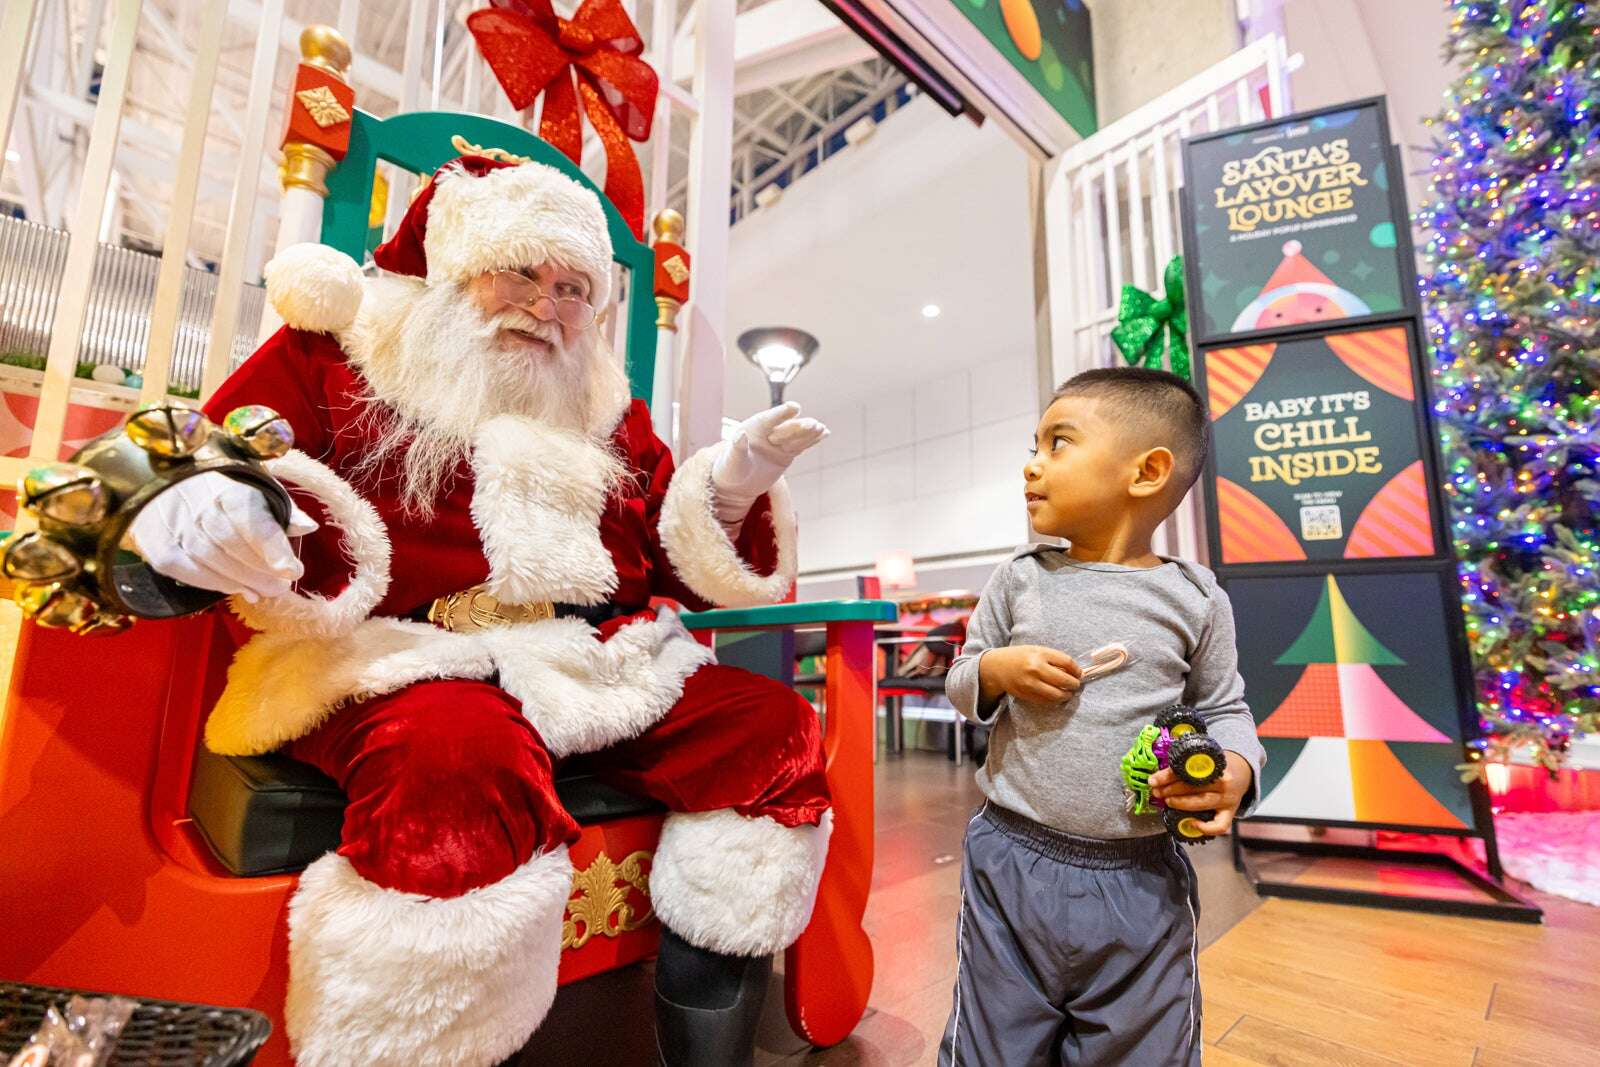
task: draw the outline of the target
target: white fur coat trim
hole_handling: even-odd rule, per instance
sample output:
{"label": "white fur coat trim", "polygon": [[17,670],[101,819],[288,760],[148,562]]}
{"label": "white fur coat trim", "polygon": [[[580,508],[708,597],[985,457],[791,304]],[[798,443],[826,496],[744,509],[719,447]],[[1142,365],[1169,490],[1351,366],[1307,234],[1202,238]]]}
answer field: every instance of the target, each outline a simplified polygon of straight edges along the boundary
{"label": "white fur coat trim", "polygon": [[720,444],[700,450],[676,471],[666,494],[659,522],[660,539],[672,565],[689,588],[717,606],[750,607],[782,601],[793,584],[797,573],[796,522],[786,482],[781,480],[770,490],[771,516],[777,540],[777,566],[770,576],[761,576],[747,565],[715,515],[711,471]]}
{"label": "white fur coat trim", "polygon": [[495,664],[479,635],[450,633],[426,623],[376,617],[363,622],[351,632],[331,639],[274,631],[256,635],[237,652],[229,668],[227,683],[205,726],[205,742],[212,751],[224,755],[260,755],[315,730],[343,704],[399,690],[415,682],[441,678],[486,679],[495,672]]}
{"label": "white fur coat trim", "polygon": [[719,953],[752,956],[771,955],[793,943],[810,921],[832,829],[832,812],[825,813],[819,826],[785,827],[768,817],[749,818],[725,809],[711,812],[670,814],[665,821],[650,875],[652,904],[663,923],[688,942]]}
{"label": "white fur coat trim", "polygon": [[531,859],[501,881],[446,900],[380,887],[362,878],[344,857],[330,852],[306,869],[289,906],[290,978],[285,1008],[286,1028],[298,1067],[491,1067],[519,1049],[546,1015],[556,990],[563,913],[571,893],[572,870],[565,846]]}
{"label": "white fur coat trim", "polygon": [[275,256],[263,269],[267,298],[272,307],[288,327],[313,332],[335,332],[345,329],[356,317],[363,293],[361,268],[351,257],[328,246],[313,242],[290,245]]}
{"label": "white fur coat trim", "polygon": [[555,758],[596,750],[638,735],[665,715],[681,697],[684,680],[715,657],[691,637],[674,614],[665,611],[656,618],[630,623],[604,642],[582,620],[562,619],[471,633],[450,633],[425,623],[386,618],[370,619],[348,635],[333,640],[267,632],[254,637],[235,655],[223,693],[205,726],[207,748],[224,755],[260,755],[311,732],[347,703],[389,693],[428,679],[487,679],[493,676],[521,705]]}
{"label": "white fur coat trim", "polygon": [[601,749],[639,735],[659,720],[681,699],[684,681],[699,668],[715,661],[713,651],[692,639],[674,613],[663,610],[656,619],[631,623],[603,643],[593,638],[591,629],[579,620],[564,619],[486,632],[482,637],[498,667],[499,684],[522,703],[524,712],[556,759]]}
{"label": "white fur coat trim", "polygon": [[489,591],[502,602],[520,604],[548,601],[592,605],[608,602],[618,583],[615,563],[599,537],[600,518],[609,486],[620,476],[621,465],[604,443],[515,416],[500,416],[487,421],[477,435],[472,461],[475,478],[471,510],[490,566]]}

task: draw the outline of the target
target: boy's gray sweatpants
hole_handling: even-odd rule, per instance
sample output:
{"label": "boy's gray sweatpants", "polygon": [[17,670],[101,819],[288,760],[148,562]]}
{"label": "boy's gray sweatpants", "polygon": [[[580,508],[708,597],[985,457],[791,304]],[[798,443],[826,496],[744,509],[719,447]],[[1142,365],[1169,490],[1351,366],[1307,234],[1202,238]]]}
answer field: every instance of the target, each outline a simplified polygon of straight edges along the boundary
{"label": "boy's gray sweatpants", "polygon": [[1166,834],[1107,842],[1058,832],[988,802],[971,821],[965,837],[956,988],[938,1059],[939,1067],[1080,1067],[1199,1065],[1201,1004],[1197,975],[1197,900],[1193,870],[1178,844]]}

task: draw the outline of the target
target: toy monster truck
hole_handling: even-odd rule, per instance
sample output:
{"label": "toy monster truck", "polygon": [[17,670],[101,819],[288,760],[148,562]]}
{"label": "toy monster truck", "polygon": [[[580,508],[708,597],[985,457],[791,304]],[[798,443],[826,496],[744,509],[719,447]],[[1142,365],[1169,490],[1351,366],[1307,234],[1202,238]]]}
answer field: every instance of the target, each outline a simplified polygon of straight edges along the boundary
{"label": "toy monster truck", "polygon": [[1224,771],[1225,757],[1221,746],[1207,735],[1203,719],[1194,709],[1182,705],[1169,708],[1157,715],[1153,723],[1142,728],[1133,745],[1121,761],[1121,769],[1130,812],[1137,815],[1160,813],[1168,832],[1184,844],[1200,844],[1208,840],[1198,826],[1215,817],[1215,811],[1181,811],[1171,808],[1151,796],[1149,781],[1151,774],[1164,767],[1171,767],[1178,778],[1192,785],[1204,785],[1216,781]]}

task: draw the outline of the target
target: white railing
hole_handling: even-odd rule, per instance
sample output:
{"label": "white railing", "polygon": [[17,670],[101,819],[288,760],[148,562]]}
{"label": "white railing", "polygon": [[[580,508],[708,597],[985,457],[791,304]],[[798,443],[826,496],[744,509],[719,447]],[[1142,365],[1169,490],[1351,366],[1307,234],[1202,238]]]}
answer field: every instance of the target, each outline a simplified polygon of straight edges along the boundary
{"label": "white railing", "polygon": [[[1188,136],[1245,124],[1290,111],[1288,77],[1291,64],[1281,37],[1269,34],[1072,147],[1052,164],[1045,201],[1053,375],[1058,382],[1084,370],[1114,365],[1120,358],[1109,340],[1124,283],[1159,294],[1164,266],[1182,249],[1178,191],[1182,185],[1180,142]],[[1194,495],[1168,524],[1157,550],[1190,558],[1205,559],[1203,525],[1197,499]]]}
{"label": "white railing", "polygon": [[[68,233],[21,219],[0,216],[0,363],[41,367],[48,351],[63,284]],[[160,260],[157,256],[101,242],[88,283],[86,312],[76,354],[77,363],[111,366],[142,376],[150,349],[151,313],[155,301]],[[172,345],[169,383],[183,396],[198,390],[211,335],[210,325],[218,287],[218,275],[185,265]],[[265,300],[261,286],[245,284],[239,304],[239,323],[227,365],[230,370],[248,357]]]}

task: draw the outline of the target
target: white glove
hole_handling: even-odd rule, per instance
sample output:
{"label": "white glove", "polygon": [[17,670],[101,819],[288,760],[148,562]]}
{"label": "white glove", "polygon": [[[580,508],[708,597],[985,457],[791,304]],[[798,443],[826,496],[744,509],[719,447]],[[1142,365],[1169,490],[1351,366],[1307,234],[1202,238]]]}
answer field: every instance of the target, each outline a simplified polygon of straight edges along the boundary
{"label": "white glove", "polygon": [[757,499],[772,488],[796,457],[829,434],[827,428],[817,419],[799,417],[800,405],[790,402],[754,415],[741,423],[734,437],[726,442],[713,464],[711,473],[717,518],[731,534],[736,531]]}
{"label": "white glove", "polygon": [[[189,477],[159,494],[137,516],[130,531],[136,550],[156,572],[191,586],[242,596],[249,602],[287,594],[304,569],[272,514],[262,491],[215,471]],[[318,525],[296,506],[291,514],[288,536],[301,536],[316,529]]]}

